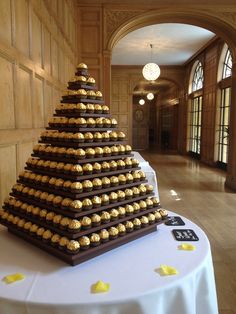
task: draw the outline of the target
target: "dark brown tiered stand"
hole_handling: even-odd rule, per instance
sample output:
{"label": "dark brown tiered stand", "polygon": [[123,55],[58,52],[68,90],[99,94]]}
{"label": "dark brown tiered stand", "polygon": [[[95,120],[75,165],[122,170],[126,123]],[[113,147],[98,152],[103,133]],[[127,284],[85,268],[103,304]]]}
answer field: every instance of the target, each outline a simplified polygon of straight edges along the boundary
{"label": "dark brown tiered stand", "polygon": [[[157,225],[164,222],[164,217],[159,221],[152,222],[137,229],[130,230],[114,239],[110,239],[106,242],[102,242],[97,246],[91,246],[85,250],[80,249],[78,253],[72,254],[29,232],[13,223],[12,220],[2,219],[0,215],[0,222],[7,227],[9,232],[27,241],[61,259],[71,265],[76,265],[145,235],[155,231]],[[99,232],[102,229],[106,229],[153,212],[161,207],[155,206],[130,214],[126,213],[123,217],[114,218],[107,222],[103,222],[99,225],[73,232],[70,230],[63,229],[60,225],[56,225],[32,213],[24,212],[15,206],[11,206],[6,203],[2,209],[9,214],[29,222],[71,240],[77,240],[83,236],[88,236],[95,232]],[[53,205],[29,195],[14,190],[9,194],[17,200],[39,208],[40,210],[44,209],[59,215],[73,219],[78,219],[95,213],[98,214],[105,210],[116,209],[121,206],[144,200],[154,195],[151,193],[137,195],[130,198],[121,199],[114,202],[85,210],[77,210]],[[124,184],[96,189],[88,192],[77,192],[54,187],[49,185],[41,184],[20,177],[17,182],[27,187],[74,200],[82,200],[85,198],[90,198],[115,191],[135,187],[147,182],[145,179]],[[71,174],[53,170],[40,168],[27,164],[25,169],[36,175],[41,175],[69,180],[75,182],[98,178],[109,177],[121,174],[127,174],[141,169],[137,165],[130,167],[97,173],[93,173],[81,175]],[[75,164],[80,164],[91,163],[123,159],[133,157],[130,152],[116,154],[110,156],[90,157],[82,159],[65,155],[61,156],[37,152],[33,152],[32,157],[46,161],[47,160]],[[117,140],[93,142],[85,142],[65,141],[41,138],[40,143],[58,147],[71,148],[90,148],[119,145],[125,145],[124,141]],[[54,117],[81,118],[110,118],[110,113],[89,113],[70,110],[62,110],[56,109]],[[93,132],[104,132],[117,130],[116,128],[108,127],[68,127],[64,125],[50,125],[46,130],[55,130],[63,132]],[[92,99],[68,95],[62,97],[61,103],[66,104],[75,104],[79,103],[88,104],[104,104],[103,99]],[[95,86],[70,82],[69,81],[68,90],[73,90],[84,89],[87,91],[96,90]],[[77,70],[77,75],[89,76],[87,70]]]}

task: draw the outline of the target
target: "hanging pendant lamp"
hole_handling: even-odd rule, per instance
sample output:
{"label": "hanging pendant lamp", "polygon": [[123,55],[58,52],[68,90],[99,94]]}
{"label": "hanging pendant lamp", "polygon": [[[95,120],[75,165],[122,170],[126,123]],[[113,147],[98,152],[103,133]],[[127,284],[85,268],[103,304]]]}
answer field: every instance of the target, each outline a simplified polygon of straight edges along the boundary
{"label": "hanging pendant lamp", "polygon": [[[142,73],[144,78],[149,81],[153,81],[157,79],[160,75],[160,68],[156,63],[150,62],[151,63],[147,63],[143,68]],[[152,59],[152,50],[153,46],[154,45],[150,44],[151,52],[151,61]]]}

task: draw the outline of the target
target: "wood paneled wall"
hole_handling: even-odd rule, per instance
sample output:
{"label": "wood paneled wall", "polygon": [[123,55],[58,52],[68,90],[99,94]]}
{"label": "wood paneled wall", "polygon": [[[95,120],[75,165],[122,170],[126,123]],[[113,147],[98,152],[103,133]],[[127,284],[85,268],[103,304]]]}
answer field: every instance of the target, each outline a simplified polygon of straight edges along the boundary
{"label": "wood paneled wall", "polygon": [[41,130],[47,125],[48,119],[52,114],[66,84],[75,71],[77,48],[77,34],[75,2],[72,0],[0,0],[0,94],[1,98],[0,111],[0,203],[7,196],[19,173],[23,168],[27,159],[31,154],[33,145],[37,140]]}

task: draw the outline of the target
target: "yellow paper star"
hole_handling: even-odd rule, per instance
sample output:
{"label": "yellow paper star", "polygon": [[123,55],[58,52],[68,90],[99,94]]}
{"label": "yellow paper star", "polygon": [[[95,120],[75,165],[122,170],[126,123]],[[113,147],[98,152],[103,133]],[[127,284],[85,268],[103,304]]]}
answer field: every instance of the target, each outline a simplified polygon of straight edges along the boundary
{"label": "yellow paper star", "polygon": [[181,244],[181,246],[180,244],[178,248],[181,250],[183,250],[192,251],[196,249],[196,247],[194,245],[190,244]]}
{"label": "yellow paper star", "polygon": [[19,273],[15,273],[15,274],[8,275],[3,278],[3,280],[6,284],[10,284],[15,282],[18,281],[25,279],[25,276],[23,274]]}
{"label": "yellow paper star", "polygon": [[91,288],[91,292],[94,293],[101,293],[108,292],[110,289],[110,284],[108,283],[102,282],[104,281],[99,280],[99,281],[92,285]]}
{"label": "yellow paper star", "polygon": [[165,276],[168,275],[175,275],[179,273],[175,268],[167,265],[160,265],[160,274]]}

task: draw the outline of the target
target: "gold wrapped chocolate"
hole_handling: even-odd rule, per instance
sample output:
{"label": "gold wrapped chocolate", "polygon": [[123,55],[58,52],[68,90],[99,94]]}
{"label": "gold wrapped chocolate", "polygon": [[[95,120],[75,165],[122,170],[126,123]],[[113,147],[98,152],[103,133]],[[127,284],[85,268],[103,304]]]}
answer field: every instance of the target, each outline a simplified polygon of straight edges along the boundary
{"label": "gold wrapped chocolate", "polygon": [[138,203],[136,202],[135,201],[132,205],[134,210],[134,213],[136,213],[140,211],[140,207]]}
{"label": "gold wrapped chocolate", "polygon": [[87,69],[88,68],[86,64],[84,63],[80,63],[77,65],[77,69]]}
{"label": "gold wrapped chocolate", "polygon": [[46,200],[49,204],[50,203],[53,202],[55,195],[53,194],[49,194]]}
{"label": "gold wrapped chocolate", "polygon": [[137,228],[141,226],[141,222],[140,219],[136,218],[133,220],[133,224],[135,228]]}
{"label": "gold wrapped chocolate", "polygon": [[73,231],[79,231],[81,227],[81,225],[80,221],[76,219],[73,219],[69,221],[69,223],[68,228]]}
{"label": "gold wrapped chocolate", "polygon": [[42,236],[43,239],[46,240],[50,240],[53,234],[52,233],[50,230],[46,230],[46,232],[45,230]]}
{"label": "gold wrapped chocolate", "polygon": [[[12,221],[13,224],[16,225],[17,225],[20,219],[20,217],[16,216],[15,216]],[[3,214],[3,210],[2,213],[0,209],[0,211],[0,218]]]}
{"label": "gold wrapped chocolate", "polygon": [[[40,218],[44,219],[45,217],[46,219],[47,211],[46,209],[41,209],[43,210],[40,210],[39,214]],[[29,213],[29,210],[30,206],[28,206],[27,209],[27,213]],[[31,211],[32,213],[32,210]]]}
{"label": "gold wrapped chocolate", "polygon": [[94,196],[92,199],[92,203],[95,205],[101,205],[101,198],[98,196]]}
{"label": "gold wrapped chocolate", "polygon": [[134,197],[138,197],[140,193],[139,194],[139,189],[137,187],[133,187],[132,190],[133,191],[133,195]]}
{"label": "gold wrapped chocolate", "polygon": [[65,200],[64,198],[61,204],[62,207],[69,207],[71,205],[72,201],[73,200],[69,198],[65,198]]}
{"label": "gold wrapped chocolate", "polygon": [[134,210],[133,206],[129,204],[128,203],[125,207],[126,214],[131,215],[129,214],[133,214]]}
{"label": "gold wrapped chocolate", "polygon": [[109,107],[105,105],[103,105],[102,108],[103,112],[106,113],[104,112],[109,112]]}
{"label": "gold wrapped chocolate", "polygon": [[72,138],[75,140],[78,140],[83,141],[84,140],[84,136],[83,133],[78,132],[78,133],[73,134]]}
{"label": "gold wrapped chocolate", "polygon": [[87,94],[86,90],[84,89],[79,89],[76,91],[76,95],[82,96],[86,96]]}
{"label": "gold wrapped chocolate", "polygon": [[119,233],[118,229],[115,227],[110,227],[108,230],[110,236],[113,237],[117,237]]}
{"label": "gold wrapped chocolate", "polygon": [[[67,189],[71,188],[72,184],[72,182],[68,180],[63,183],[63,188]],[[64,199],[62,202],[62,205],[64,205]]]}
{"label": "gold wrapped chocolate", "polygon": [[96,178],[94,179],[93,179],[92,183],[94,187],[101,187],[102,185],[102,180],[98,179],[100,178]]}
{"label": "gold wrapped chocolate", "polygon": [[61,227],[66,228],[68,227],[70,220],[69,218],[65,217],[63,217],[60,221],[60,223]]}
{"label": "gold wrapped chocolate", "polygon": [[39,215],[40,211],[40,208],[38,207],[34,207],[32,210],[32,214],[35,216]]}
{"label": "gold wrapped chocolate", "polygon": [[75,200],[70,203],[70,208],[76,210],[80,211],[82,208],[82,202],[79,200]]}
{"label": "gold wrapped chocolate", "polygon": [[61,237],[59,241],[59,246],[63,248],[66,247],[69,242],[69,239],[66,237]]}
{"label": "gold wrapped chocolate", "polygon": [[70,240],[67,244],[66,246],[68,251],[73,252],[78,252],[80,248],[80,245],[78,241],[74,240]]}
{"label": "gold wrapped chocolate", "polygon": [[[18,227],[23,227],[25,223],[25,220],[24,219],[20,219],[17,224]],[[1,217],[3,220],[7,220],[7,219],[9,215],[9,213],[8,212],[4,212]]]}
{"label": "gold wrapped chocolate", "polygon": [[87,148],[85,151],[86,155],[90,155],[94,156],[95,154],[95,150],[92,148]]}
{"label": "gold wrapped chocolate", "polygon": [[56,179],[57,178],[53,177],[49,180],[49,185],[55,185]]}
{"label": "gold wrapped chocolate", "polygon": [[147,217],[146,216],[142,216],[140,220],[142,225],[146,225],[149,224],[149,221]]}
{"label": "gold wrapped chocolate", "polygon": [[125,189],[125,193],[126,197],[133,197],[133,193],[132,189]]}
{"label": "gold wrapped chocolate", "polygon": [[106,146],[103,148],[103,153],[106,154],[111,154],[111,150],[110,147]]}
{"label": "gold wrapped chocolate", "polygon": [[124,234],[126,231],[125,225],[121,223],[120,222],[117,226],[118,231],[120,235]]}
{"label": "gold wrapped chocolate", "polygon": [[111,168],[115,168],[116,170],[117,166],[117,162],[113,160],[111,161],[110,162],[110,166]]}
{"label": "gold wrapped chocolate", "polygon": [[106,170],[110,169],[110,166],[108,162],[104,161],[103,163],[102,161],[102,169],[105,169],[103,170],[108,169]]}
{"label": "gold wrapped chocolate", "polygon": [[125,138],[125,133],[124,133],[120,131],[120,133],[119,131],[117,135],[120,140],[124,140]]}
{"label": "gold wrapped chocolate", "polygon": [[96,162],[96,163],[93,164],[93,169],[97,171],[100,171],[101,169],[101,164],[100,164]]}
{"label": "gold wrapped chocolate", "polygon": [[126,179],[125,175],[121,174],[118,176],[118,179],[120,183],[125,184],[126,183]]}
{"label": "gold wrapped chocolate", "polygon": [[154,214],[156,222],[157,221],[158,221],[162,219],[162,217],[160,213],[158,213],[160,212],[156,210],[153,214]]}
{"label": "gold wrapped chocolate", "polygon": [[102,98],[102,93],[100,91],[96,91],[96,97],[98,98]]}
{"label": "gold wrapped chocolate", "polygon": [[54,234],[51,239],[51,243],[54,244],[58,244],[61,238],[59,234]]}
{"label": "gold wrapped chocolate", "polygon": [[82,203],[83,207],[88,207],[92,206],[92,201],[90,199],[86,198],[87,199],[84,199]]}
{"label": "gold wrapped chocolate", "polygon": [[[13,221],[14,217],[12,214],[8,215],[7,220],[7,221],[11,223]],[[31,222],[28,223],[33,224]],[[25,225],[26,225],[25,223],[24,227],[25,229]],[[30,226],[31,226],[31,225],[30,224]]]}
{"label": "gold wrapped chocolate", "polygon": [[142,199],[139,203],[140,209],[142,210],[146,210],[147,206],[145,201],[143,200]]}
{"label": "gold wrapped chocolate", "polygon": [[73,182],[70,187],[72,190],[81,191],[82,191],[83,187],[82,183],[80,182]]}
{"label": "gold wrapped chocolate", "polygon": [[112,118],[111,120],[111,124],[114,126],[116,126],[118,124],[116,119]]}
{"label": "gold wrapped chocolate", "polygon": [[95,104],[95,111],[101,111],[102,110],[102,106],[98,104]]}
{"label": "gold wrapped chocolate", "polygon": [[110,138],[109,133],[107,132],[103,132],[102,135],[102,139],[105,140],[109,140]]}
{"label": "gold wrapped chocolate", "polygon": [[84,170],[82,171],[88,172],[92,172],[93,171],[93,167],[92,164],[88,163],[87,163],[85,164],[84,164],[82,169]]}
{"label": "gold wrapped chocolate", "polygon": [[75,122],[76,124],[81,125],[86,125],[87,122],[86,121],[84,118],[77,118]]}
{"label": "gold wrapped chocolate", "polygon": [[126,175],[126,180],[129,181],[133,181],[133,177],[132,174],[128,173]]}
{"label": "gold wrapped chocolate", "polygon": [[114,176],[113,175],[110,179],[111,183],[115,185],[119,183],[119,181],[118,177]]}
{"label": "gold wrapped chocolate", "polygon": [[91,218],[91,220],[93,224],[97,224],[101,222],[101,217],[97,214],[93,214]]}
{"label": "gold wrapped chocolate", "polygon": [[148,208],[152,208],[153,206],[153,201],[149,198],[147,199],[146,200],[146,204]]}
{"label": "gold wrapped chocolate", "polygon": [[125,162],[122,160],[118,160],[117,163],[118,167],[124,168],[125,166]]}
{"label": "gold wrapped chocolate", "polygon": [[147,191],[146,186],[144,184],[140,184],[142,185],[138,185],[140,186],[138,187],[140,192],[141,193],[145,194]]}
{"label": "gold wrapped chocolate", "polygon": [[136,167],[139,165],[139,161],[137,159],[133,158],[130,160],[132,160],[132,164],[135,168]]}
{"label": "gold wrapped chocolate", "polygon": [[104,118],[103,121],[104,123],[108,128],[111,124],[111,120],[108,118]]}
{"label": "gold wrapped chocolate", "polygon": [[[56,214],[54,212],[51,212],[47,213],[46,217],[46,221],[49,222],[53,221],[53,217],[54,218]],[[33,213],[34,211],[34,210],[38,207],[34,208]]]}
{"label": "gold wrapped chocolate", "polygon": [[127,152],[131,152],[132,149],[130,145],[125,145],[125,151]]}
{"label": "gold wrapped chocolate", "polygon": [[133,178],[135,181],[139,181],[141,177],[139,173],[136,171],[132,173],[133,177]]}
{"label": "gold wrapped chocolate", "polygon": [[42,227],[40,227],[37,231],[37,233],[36,233],[38,237],[42,237],[42,236],[45,231],[46,230]]}
{"label": "gold wrapped chocolate", "polygon": [[115,155],[118,154],[119,150],[117,146],[112,146],[111,149],[111,153]]}
{"label": "gold wrapped chocolate", "polygon": [[90,126],[91,126],[95,125],[96,121],[92,118],[88,118],[87,121],[87,125]]}
{"label": "gold wrapped chocolate", "polygon": [[116,209],[112,209],[110,212],[111,219],[115,219],[119,217],[119,211]]}
{"label": "gold wrapped chocolate", "polygon": [[100,241],[100,236],[96,233],[92,233],[90,237],[90,240],[91,244],[98,244]]}
{"label": "gold wrapped chocolate", "polygon": [[119,201],[120,200],[124,199],[125,197],[125,192],[121,190],[118,190],[117,193]]}
{"label": "gold wrapped chocolate", "polygon": [[84,139],[87,140],[93,140],[93,134],[90,132],[86,132],[84,135]]}
{"label": "gold wrapped chocolate", "polygon": [[35,234],[36,232],[37,234],[37,230],[40,228],[35,224],[33,224],[30,228],[29,232],[30,230],[30,232]]}
{"label": "gold wrapped chocolate", "polygon": [[53,219],[53,223],[56,224],[60,224],[60,222],[62,219],[62,215],[58,214],[59,215],[55,215]]}
{"label": "gold wrapped chocolate", "polygon": [[159,198],[155,197],[151,198],[152,201],[154,206],[158,206],[160,203],[160,202]]}
{"label": "gold wrapped chocolate", "polygon": [[98,155],[102,155],[103,153],[103,149],[100,147],[96,147],[95,150],[95,154]]}
{"label": "gold wrapped chocolate", "polygon": [[85,76],[77,76],[76,79],[76,81],[82,82],[86,82],[86,80],[87,80]]}
{"label": "gold wrapped chocolate", "polygon": [[162,218],[166,218],[168,215],[168,213],[166,209],[162,208],[159,210],[160,215],[161,213]]}
{"label": "gold wrapped chocolate", "polygon": [[122,217],[126,214],[126,211],[124,207],[119,206],[118,208],[119,216]]}
{"label": "gold wrapped chocolate", "polygon": [[111,217],[110,218],[110,214],[106,211],[103,211],[101,214],[101,220],[107,222],[109,221]]}
{"label": "gold wrapped chocolate", "polygon": [[76,108],[77,109],[83,111],[87,110],[86,109],[86,105],[82,103],[77,103]]}
{"label": "gold wrapped chocolate", "polygon": [[108,240],[109,238],[109,233],[106,229],[102,229],[99,234],[100,238],[103,240]]}
{"label": "gold wrapped chocolate", "polygon": [[113,131],[109,133],[109,137],[114,140],[116,140],[118,136],[117,133],[118,132]]}
{"label": "gold wrapped chocolate", "polygon": [[95,80],[93,77],[88,77],[87,79],[87,83],[90,84],[95,84],[96,81]]}
{"label": "gold wrapped chocolate", "polygon": [[149,213],[148,216],[148,220],[150,224],[155,222],[155,215],[151,213]]}
{"label": "gold wrapped chocolate", "polygon": [[82,184],[84,189],[92,189],[93,187],[93,185],[91,181],[89,180],[85,180],[85,182],[84,180]]}
{"label": "gold wrapped chocolate", "polygon": [[69,164],[69,163],[65,165],[64,168],[65,171],[71,171],[71,168],[75,165],[71,164]]}
{"label": "gold wrapped chocolate", "polygon": [[103,177],[102,180],[102,185],[107,186],[111,184],[109,183],[111,183],[109,178],[107,177]]}
{"label": "gold wrapped chocolate", "polygon": [[87,92],[87,96],[90,98],[92,98],[96,97],[96,93],[92,90],[88,90]]}
{"label": "gold wrapped chocolate", "polygon": [[53,203],[54,205],[58,205],[62,202],[63,198],[61,196],[57,196],[53,199]]}
{"label": "gold wrapped chocolate", "polygon": [[83,236],[79,239],[79,243],[81,247],[81,248],[86,247],[90,245],[90,240],[87,236]]}
{"label": "gold wrapped chocolate", "polygon": [[126,221],[125,226],[127,231],[132,231],[134,226],[132,222],[130,221]]}
{"label": "gold wrapped chocolate", "polygon": [[62,187],[64,183],[64,180],[62,179],[57,179],[55,183],[55,186],[58,187]]}
{"label": "gold wrapped chocolate", "polygon": [[118,196],[116,192],[111,192],[109,195],[109,199],[112,200],[117,200]]}
{"label": "gold wrapped chocolate", "polygon": [[[94,135],[94,139],[100,139],[98,140],[102,139],[102,134],[99,132],[95,132]],[[96,149],[95,150],[96,152]]]}
{"label": "gold wrapped chocolate", "polygon": [[102,194],[101,199],[102,199],[102,203],[107,204],[105,203],[109,203],[109,196],[106,194]]}
{"label": "gold wrapped chocolate", "polygon": [[81,226],[83,227],[87,227],[91,226],[91,219],[89,217],[85,216],[84,216],[81,221]]}
{"label": "gold wrapped chocolate", "polygon": [[154,189],[152,185],[148,184],[145,186],[146,188],[147,193],[152,193]]}

